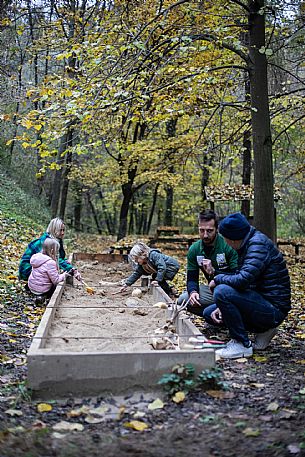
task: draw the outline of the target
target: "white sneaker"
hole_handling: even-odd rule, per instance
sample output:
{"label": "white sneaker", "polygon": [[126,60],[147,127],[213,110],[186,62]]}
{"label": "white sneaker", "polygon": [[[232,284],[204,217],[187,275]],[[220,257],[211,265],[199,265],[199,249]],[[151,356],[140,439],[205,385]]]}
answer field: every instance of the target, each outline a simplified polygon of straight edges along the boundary
{"label": "white sneaker", "polygon": [[276,334],[278,330],[278,328],[271,328],[265,332],[261,333],[255,335],[255,339],[253,344],[253,348],[256,350],[262,350],[266,349],[272,339]]}
{"label": "white sneaker", "polygon": [[246,347],[241,343],[233,339],[228,342],[228,343],[225,348],[220,349],[215,351],[217,355],[218,355],[223,358],[233,359],[235,358],[246,357],[250,357],[253,355],[253,351],[252,344],[248,348]]}

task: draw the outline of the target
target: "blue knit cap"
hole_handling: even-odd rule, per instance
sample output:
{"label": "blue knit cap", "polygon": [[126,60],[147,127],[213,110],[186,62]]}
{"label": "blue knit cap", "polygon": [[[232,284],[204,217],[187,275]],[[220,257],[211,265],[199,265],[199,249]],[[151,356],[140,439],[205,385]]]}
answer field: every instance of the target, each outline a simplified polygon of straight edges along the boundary
{"label": "blue knit cap", "polygon": [[222,220],[219,225],[219,232],[226,238],[230,240],[241,240],[245,238],[249,231],[251,227],[245,216],[240,213],[234,213],[229,215]]}

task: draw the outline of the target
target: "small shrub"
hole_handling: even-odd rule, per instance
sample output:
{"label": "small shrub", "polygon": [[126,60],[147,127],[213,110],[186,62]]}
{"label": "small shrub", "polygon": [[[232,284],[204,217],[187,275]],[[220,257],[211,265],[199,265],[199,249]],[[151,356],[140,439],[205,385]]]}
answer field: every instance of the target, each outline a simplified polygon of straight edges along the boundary
{"label": "small shrub", "polygon": [[215,368],[203,370],[196,377],[194,367],[190,364],[177,364],[172,369],[172,373],[164,374],[158,382],[170,396],[180,391],[187,393],[191,391],[202,389],[205,390],[227,390],[228,386],[222,379],[223,374],[221,368]]}

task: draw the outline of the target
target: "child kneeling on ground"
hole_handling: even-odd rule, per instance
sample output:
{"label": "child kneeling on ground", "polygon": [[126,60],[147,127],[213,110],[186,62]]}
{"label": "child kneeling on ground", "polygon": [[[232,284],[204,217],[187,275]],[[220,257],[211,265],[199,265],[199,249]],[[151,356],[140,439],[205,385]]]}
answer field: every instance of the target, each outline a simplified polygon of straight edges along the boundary
{"label": "child kneeling on ground", "polygon": [[58,283],[64,280],[68,273],[66,272],[59,274],[58,257],[60,245],[57,240],[50,238],[46,238],[42,246],[42,251],[31,256],[30,262],[32,270],[28,280],[28,286],[30,290],[35,296],[35,304],[42,304],[46,298],[47,299],[51,297]]}
{"label": "child kneeling on ground", "polygon": [[134,245],[129,254],[129,258],[136,264],[135,271],[124,281],[124,285],[121,290],[122,291],[126,290],[128,285],[129,287],[134,283],[143,275],[151,275],[153,280],[151,284],[158,284],[168,295],[173,296],[177,295],[175,289],[168,284],[167,280],[173,280],[173,279],[179,270],[180,266],[178,261],[172,257],[161,253],[158,249],[152,249],[142,242],[139,242]]}

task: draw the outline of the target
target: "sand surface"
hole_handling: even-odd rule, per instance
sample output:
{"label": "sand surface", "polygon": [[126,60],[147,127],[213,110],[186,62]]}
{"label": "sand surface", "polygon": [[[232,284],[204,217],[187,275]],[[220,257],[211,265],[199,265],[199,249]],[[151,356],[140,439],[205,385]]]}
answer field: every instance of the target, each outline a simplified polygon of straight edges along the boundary
{"label": "sand surface", "polygon": [[125,263],[117,263],[105,264],[94,262],[78,262],[78,267],[81,272],[84,281],[95,290],[95,294],[91,295],[87,293],[86,288],[74,279],[74,286],[66,285],[60,304],[56,312],[48,335],[48,339],[45,348],[52,350],[58,350],[84,352],[100,351],[105,352],[131,352],[154,350],[151,345],[151,338],[154,334],[155,329],[164,325],[167,318],[167,310],[155,308],[152,296],[144,288],[142,297],[138,300],[130,295],[134,288],[141,288],[141,280],[137,281],[133,287],[129,287],[127,292],[114,294],[120,290],[120,285],[111,286],[99,285],[100,281],[111,283],[127,278],[132,271],[131,266]]}

